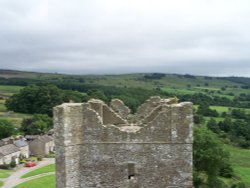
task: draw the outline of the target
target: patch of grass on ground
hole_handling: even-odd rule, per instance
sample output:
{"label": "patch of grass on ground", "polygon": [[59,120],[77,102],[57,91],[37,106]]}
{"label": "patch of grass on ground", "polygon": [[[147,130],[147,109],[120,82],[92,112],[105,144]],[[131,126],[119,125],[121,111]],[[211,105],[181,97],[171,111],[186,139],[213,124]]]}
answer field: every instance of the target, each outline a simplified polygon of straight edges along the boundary
{"label": "patch of grass on ground", "polygon": [[211,109],[215,110],[219,113],[226,112],[228,112],[230,107],[220,106],[210,106]]}
{"label": "patch of grass on ground", "polygon": [[216,110],[218,113],[227,112],[231,109],[230,108],[232,109],[230,110],[234,109],[245,110],[246,112],[250,112],[250,109],[246,108],[237,108],[230,107],[220,106],[210,106],[211,109]]}
{"label": "patch of grass on ground", "polygon": [[24,87],[18,86],[14,86],[0,85],[0,92],[12,93],[16,93],[17,92]]}
{"label": "patch of grass on ground", "polygon": [[215,120],[217,123],[221,121],[224,121],[224,118],[222,117],[204,117],[204,118],[206,122],[207,123],[211,118],[215,119]]}
{"label": "patch of grass on ground", "polygon": [[167,93],[176,94],[193,94],[197,92],[192,90],[186,89],[179,89],[175,88],[177,89],[173,88],[161,88],[161,90]]}
{"label": "patch of grass on ground", "polygon": [[5,112],[6,111],[6,107],[5,104],[0,103],[0,112]]}
{"label": "patch of grass on ground", "polygon": [[220,88],[206,87],[194,87],[194,89],[205,90],[209,90],[216,91],[220,90]]}
{"label": "patch of grass on ground", "polygon": [[225,145],[225,148],[230,152],[231,156],[232,167],[233,167],[235,174],[238,177],[248,186],[246,187],[250,187],[250,150],[248,149],[242,149],[240,148],[227,145]]}
{"label": "patch of grass on ground", "polygon": [[4,119],[9,121],[13,123],[15,127],[18,127],[16,128],[20,127],[21,124],[24,118],[29,118],[33,116],[29,114],[13,113],[8,114],[8,112],[1,112],[0,110],[0,119]]}
{"label": "patch of grass on ground", "polygon": [[13,123],[15,127],[20,127],[21,123],[23,119],[21,118],[7,117],[0,117],[0,119],[4,119],[9,121]]}
{"label": "patch of grass on ground", "polygon": [[32,180],[26,182],[18,185],[13,188],[55,188],[55,175],[49,175],[47,176],[46,176]]}
{"label": "patch of grass on ground", "polygon": [[3,185],[3,182],[1,180],[0,182],[0,187],[4,186]]}
{"label": "patch of grass on ground", "polygon": [[33,176],[40,174],[51,172],[54,172],[55,170],[55,164],[51,164],[51,165],[46,166],[35,170],[28,173],[22,176],[21,178],[25,178]]}
{"label": "patch of grass on ground", "polygon": [[8,178],[9,177],[11,172],[14,172],[11,170],[4,170],[0,169],[0,178]]}

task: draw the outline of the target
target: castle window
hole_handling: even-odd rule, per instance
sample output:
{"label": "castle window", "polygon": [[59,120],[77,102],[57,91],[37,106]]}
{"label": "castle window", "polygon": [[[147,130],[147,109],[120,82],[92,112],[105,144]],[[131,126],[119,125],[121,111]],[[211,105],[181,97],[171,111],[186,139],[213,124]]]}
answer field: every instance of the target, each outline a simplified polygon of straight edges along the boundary
{"label": "castle window", "polygon": [[132,179],[131,180],[135,178],[135,164],[133,163],[128,163],[128,179]]}

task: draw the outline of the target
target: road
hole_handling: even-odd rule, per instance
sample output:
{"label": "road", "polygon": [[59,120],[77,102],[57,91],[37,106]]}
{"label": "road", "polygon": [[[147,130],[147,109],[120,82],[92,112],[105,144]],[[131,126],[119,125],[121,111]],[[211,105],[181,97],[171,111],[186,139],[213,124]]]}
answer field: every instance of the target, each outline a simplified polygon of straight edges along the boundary
{"label": "road", "polygon": [[38,165],[34,167],[30,168],[21,168],[11,174],[11,176],[6,179],[4,179],[0,180],[4,182],[4,184],[2,188],[12,188],[17,185],[24,182],[41,177],[52,174],[54,174],[54,172],[47,173],[38,175],[32,177],[21,179],[21,175],[22,176],[27,173],[36,169],[46,166],[50,164],[54,164],[55,163],[55,159],[51,158],[44,158],[42,162],[41,160]]}

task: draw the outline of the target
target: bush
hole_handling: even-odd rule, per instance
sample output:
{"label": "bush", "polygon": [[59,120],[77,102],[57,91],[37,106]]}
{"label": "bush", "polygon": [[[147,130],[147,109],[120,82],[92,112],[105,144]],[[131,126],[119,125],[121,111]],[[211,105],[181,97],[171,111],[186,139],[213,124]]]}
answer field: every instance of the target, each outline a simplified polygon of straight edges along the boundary
{"label": "bush", "polygon": [[27,161],[23,159],[22,160],[21,159],[19,163],[21,164],[25,164]]}
{"label": "bush", "polygon": [[42,156],[38,156],[37,159],[37,161],[42,161],[43,159],[43,157]]}
{"label": "bush", "polygon": [[1,166],[0,164],[0,169],[8,170],[10,168],[9,164],[2,164]]}
{"label": "bush", "polygon": [[0,139],[2,139],[10,136],[14,134],[15,132],[15,128],[13,124],[9,121],[8,120],[0,119]]}
{"label": "bush", "polygon": [[9,165],[11,169],[12,168],[15,168],[16,167],[16,163],[15,160],[12,160]]}
{"label": "bush", "polygon": [[52,118],[45,114],[34,114],[34,116],[32,118],[24,119],[22,122],[20,130],[26,135],[35,135],[44,134],[48,132],[53,126],[53,122]]}

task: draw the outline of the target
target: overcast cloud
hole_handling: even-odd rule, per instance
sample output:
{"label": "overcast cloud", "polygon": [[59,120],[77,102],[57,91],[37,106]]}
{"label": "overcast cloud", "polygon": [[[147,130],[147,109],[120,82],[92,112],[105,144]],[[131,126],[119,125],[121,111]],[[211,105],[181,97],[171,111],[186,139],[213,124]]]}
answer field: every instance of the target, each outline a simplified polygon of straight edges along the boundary
{"label": "overcast cloud", "polygon": [[57,72],[80,74],[92,74],[146,72],[155,72],[209,75],[227,75],[250,76],[250,0],[244,0],[41,0],[0,0],[0,68],[34,71]]}

